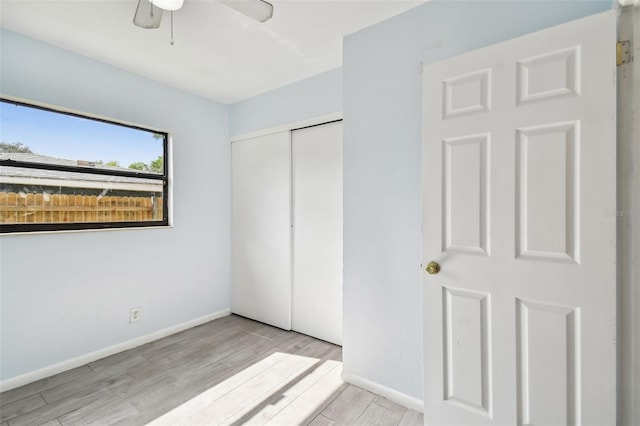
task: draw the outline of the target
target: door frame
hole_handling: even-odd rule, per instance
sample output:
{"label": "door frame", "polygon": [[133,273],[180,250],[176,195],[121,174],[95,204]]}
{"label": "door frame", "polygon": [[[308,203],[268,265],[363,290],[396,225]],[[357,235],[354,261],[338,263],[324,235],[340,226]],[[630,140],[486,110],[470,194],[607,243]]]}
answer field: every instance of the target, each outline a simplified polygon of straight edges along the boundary
{"label": "door frame", "polygon": [[[294,242],[293,203],[294,188],[293,173],[293,131],[344,121],[342,111],[336,112],[284,124],[241,134],[229,137],[228,142],[231,148],[232,144],[258,138],[281,133],[288,133],[289,137],[289,171],[290,175],[289,188],[290,195],[289,196],[290,205],[289,220],[289,255],[290,299],[289,322],[287,330],[292,330],[293,318],[293,294],[295,285],[294,280],[294,251],[293,253]],[[229,149],[229,163],[232,167],[232,148]],[[231,290],[233,291],[233,267],[232,269],[230,279]],[[230,211],[230,216],[233,217],[233,201],[229,205]],[[233,245],[233,235],[231,235],[230,244]],[[341,313],[345,313],[341,305]],[[233,197],[233,188],[231,188],[231,193]],[[229,183],[232,187],[233,182]]]}
{"label": "door frame", "polygon": [[335,121],[343,120],[343,113],[340,111],[324,115],[287,123],[280,125],[258,130],[229,137],[228,141],[230,144],[236,142],[248,139],[286,131],[292,131],[297,129],[319,125]]}
{"label": "door frame", "polygon": [[614,215],[617,222],[617,260],[618,266],[617,275],[618,285],[617,304],[618,322],[617,327],[618,343],[618,356],[617,391],[619,396],[617,406],[618,425],[631,425],[640,424],[640,336],[640,262],[634,260],[640,256],[640,179],[640,149],[637,144],[640,139],[640,82],[634,83],[634,77],[640,76],[640,0],[619,0],[620,9],[618,33],[618,40],[630,40],[632,48],[632,62],[618,66],[617,73],[617,159],[617,210]]}

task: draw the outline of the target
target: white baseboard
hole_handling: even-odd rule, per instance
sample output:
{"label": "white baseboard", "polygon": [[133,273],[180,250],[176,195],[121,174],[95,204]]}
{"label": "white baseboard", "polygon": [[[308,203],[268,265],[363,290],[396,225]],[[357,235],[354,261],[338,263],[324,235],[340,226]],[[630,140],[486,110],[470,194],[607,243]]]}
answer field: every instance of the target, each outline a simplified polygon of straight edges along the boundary
{"label": "white baseboard", "polygon": [[231,314],[230,309],[226,309],[210,314],[182,323],[142,336],[105,348],[83,355],[18,376],[7,379],[0,382],[0,392],[4,392],[36,381],[89,363],[117,353],[125,351],[185,330]]}
{"label": "white baseboard", "polygon": [[342,377],[344,381],[374,393],[394,402],[419,412],[423,414],[423,401],[388,387],[353,374],[343,372]]}

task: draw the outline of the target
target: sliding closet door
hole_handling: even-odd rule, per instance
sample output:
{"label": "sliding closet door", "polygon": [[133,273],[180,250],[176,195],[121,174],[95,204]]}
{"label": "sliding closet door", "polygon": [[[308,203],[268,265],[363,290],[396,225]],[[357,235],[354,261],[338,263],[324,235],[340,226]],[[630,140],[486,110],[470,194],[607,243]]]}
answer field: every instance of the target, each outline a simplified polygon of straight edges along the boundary
{"label": "sliding closet door", "polygon": [[342,159],[342,122],[338,122],[292,131],[293,180],[293,219],[294,223],[293,244],[294,261],[293,280],[292,329],[337,344],[342,343],[342,257],[343,249],[342,226],[343,222]]}
{"label": "sliding closet door", "polygon": [[291,190],[291,154],[290,131],[236,142],[232,144],[232,287],[231,312],[285,329],[291,329],[291,218],[290,202]]}

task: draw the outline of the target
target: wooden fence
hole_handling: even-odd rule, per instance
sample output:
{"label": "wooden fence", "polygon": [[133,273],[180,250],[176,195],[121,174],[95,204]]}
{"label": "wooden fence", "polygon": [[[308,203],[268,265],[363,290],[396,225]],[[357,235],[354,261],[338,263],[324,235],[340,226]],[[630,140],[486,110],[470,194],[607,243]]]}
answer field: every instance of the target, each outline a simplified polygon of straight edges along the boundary
{"label": "wooden fence", "polygon": [[0,192],[0,223],[64,223],[97,222],[117,222],[159,220],[163,219],[163,199],[158,197],[99,196],[93,195],[69,195],[61,194]]}

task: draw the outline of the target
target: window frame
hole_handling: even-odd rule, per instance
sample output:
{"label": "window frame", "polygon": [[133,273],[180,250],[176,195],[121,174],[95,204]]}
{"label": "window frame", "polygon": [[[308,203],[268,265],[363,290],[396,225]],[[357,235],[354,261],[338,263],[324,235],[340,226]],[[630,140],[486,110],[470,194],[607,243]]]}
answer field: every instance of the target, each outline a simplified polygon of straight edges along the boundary
{"label": "window frame", "polygon": [[88,114],[17,99],[1,95],[0,102],[18,106],[27,107],[70,116],[162,135],[163,153],[163,174],[145,172],[132,169],[131,171],[106,169],[80,165],[76,166],[19,161],[10,159],[0,159],[0,167],[12,167],[77,173],[137,178],[157,180],[162,182],[162,200],[163,216],[162,220],[87,222],[17,223],[0,223],[0,236],[19,233],[72,231],[118,229],[129,229],[155,227],[170,227],[169,199],[170,195],[169,180],[169,154],[170,132],[154,129]]}

